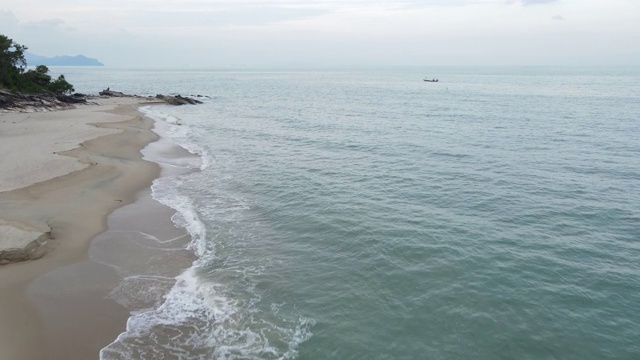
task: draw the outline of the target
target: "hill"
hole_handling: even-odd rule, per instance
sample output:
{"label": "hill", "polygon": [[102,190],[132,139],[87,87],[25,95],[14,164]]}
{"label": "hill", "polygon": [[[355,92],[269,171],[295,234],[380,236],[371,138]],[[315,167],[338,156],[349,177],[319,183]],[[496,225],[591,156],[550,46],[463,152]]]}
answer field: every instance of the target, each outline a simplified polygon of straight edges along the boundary
{"label": "hill", "polygon": [[25,52],[25,58],[29,66],[45,65],[46,66],[105,66],[96,59],[90,58],[83,55],[69,56],[65,55],[63,56],[47,57],[34,54],[29,52]]}

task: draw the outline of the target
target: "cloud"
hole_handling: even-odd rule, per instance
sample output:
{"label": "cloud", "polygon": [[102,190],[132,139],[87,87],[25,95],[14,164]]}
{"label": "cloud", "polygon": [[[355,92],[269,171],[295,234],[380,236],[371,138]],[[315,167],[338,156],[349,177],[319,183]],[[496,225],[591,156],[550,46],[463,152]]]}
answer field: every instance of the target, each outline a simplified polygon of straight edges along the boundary
{"label": "cloud", "polygon": [[56,18],[47,19],[35,21],[22,22],[10,11],[0,11],[0,33],[6,32],[19,34],[26,33],[40,34],[44,36],[49,35],[53,32],[58,33],[62,31],[73,31],[74,29],[65,24],[64,20]]}
{"label": "cloud", "polygon": [[274,7],[250,7],[246,8],[238,7],[225,8],[206,11],[185,10],[178,13],[172,11],[160,10],[144,10],[142,17],[139,13],[132,13],[122,18],[131,24],[135,24],[135,28],[154,28],[160,26],[165,28],[186,27],[217,26],[231,25],[238,26],[261,26],[283,22],[297,20],[303,20],[320,16],[329,12],[321,9]]}
{"label": "cloud", "polygon": [[559,1],[557,0],[507,0],[505,3],[509,5],[516,3],[520,3],[525,6],[535,5],[553,3]]}
{"label": "cloud", "polygon": [[[640,55],[635,46],[640,35],[637,25],[640,0],[612,0],[617,6],[598,0],[575,2],[555,0],[212,0],[156,0],[149,6],[151,0],[56,0],[13,1],[9,12],[0,9],[0,32],[29,47],[32,52],[46,56],[82,54],[99,60],[109,66],[226,66],[230,65],[261,66],[301,63],[316,65],[455,64],[570,64],[576,61],[603,63],[612,59],[618,63],[637,63]],[[611,44],[606,59],[599,50],[604,44]],[[571,15],[569,22],[561,14]]]}
{"label": "cloud", "polygon": [[70,26],[62,19],[54,18],[25,22],[21,21],[10,11],[0,11],[0,34],[4,34],[16,42],[27,47],[35,53],[42,55],[60,55],[65,52],[73,54],[78,53],[78,45],[83,43],[90,42],[91,38],[84,36],[77,28]]}
{"label": "cloud", "polygon": [[523,5],[527,6],[529,5],[533,5],[551,3],[558,1],[556,0],[521,0]]}
{"label": "cloud", "polygon": [[0,32],[9,30],[14,28],[18,26],[19,25],[19,21],[11,11],[0,10]]}

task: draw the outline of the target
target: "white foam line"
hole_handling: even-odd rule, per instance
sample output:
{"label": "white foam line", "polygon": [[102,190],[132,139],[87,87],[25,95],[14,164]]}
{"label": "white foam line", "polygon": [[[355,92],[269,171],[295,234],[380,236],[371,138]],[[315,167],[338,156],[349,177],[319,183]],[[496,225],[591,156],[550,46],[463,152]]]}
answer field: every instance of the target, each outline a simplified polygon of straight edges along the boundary
{"label": "white foam line", "polygon": [[157,279],[174,281],[177,279],[174,277],[168,277],[157,275],[133,275],[125,277],[125,279],[146,279],[155,280]]}
{"label": "white foam line", "polygon": [[185,238],[186,237],[190,235],[187,233],[184,234],[177,237],[172,238],[165,240],[161,240],[155,236],[142,231],[132,230],[108,230],[109,233],[134,233],[139,234],[143,236],[148,239],[153,240],[159,243],[164,244],[168,243]]}
{"label": "white foam line", "polygon": [[[144,115],[156,121],[161,122],[169,126],[168,130],[162,131],[156,127],[154,130],[159,135],[165,139],[169,140],[174,144],[186,150],[191,154],[199,156],[200,160],[200,164],[197,168],[202,170],[208,167],[211,162],[208,156],[206,156],[206,150],[196,144],[185,142],[181,142],[176,139],[176,137],[183,138],[186,133],[186,128],[182,126],[182,122],[180,119],[170,115],[154,111],[153,106],[145,106],[138,109],[144,114]],[[190,165],[189,168],[193,168]]]}

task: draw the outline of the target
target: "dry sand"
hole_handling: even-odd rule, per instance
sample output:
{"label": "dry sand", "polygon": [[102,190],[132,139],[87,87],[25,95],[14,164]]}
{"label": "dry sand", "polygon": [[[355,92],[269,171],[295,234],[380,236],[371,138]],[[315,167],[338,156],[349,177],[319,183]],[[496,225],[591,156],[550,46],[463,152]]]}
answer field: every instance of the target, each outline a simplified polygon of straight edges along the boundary
{"label": "dry sand", "polygon": [[[106,229],[106,216],[117,208],[134,201],[137,191],[148,188],[159,173],[159,165],[142,159],[140,150],[158,137],[150,129],[154,122],[141,116],[137,110],[140,100],[128,98],[98,100],[100,105],[82,106],[77,109],[54,112],[0,114],[0,219],[38,229],[52,228],[53,239],[47,243],[45,256],[37,260],[0,266],[0,360],[43,359],[98,359],[98,351],[112,340],[123,330],[129,311],[104,296],[104,289],[117,285],[117,276],[95,264],[87,265],[89,244],[94,237]],[[53,343],[66,332],[74,332],[82,335],[74,347],[65,352]],[[43,310],[50,294],[66,294],[63,303],[68,309],[58,307],[54,314]],[[56,269],[58,273],[74,263],[75,271],[62,282],[44,281]],[[75,283],[92,284],[81,289],[82,295],[75,296],[79,290]],[[73,309],[88,306],[93,308],[79,313]],[[55,291],[45,291],[47,286],[54,287]],[[96,314],[91,318],[81,318],[88,314]],[[67,299],[78,299],[78,303],[71,302]]]}

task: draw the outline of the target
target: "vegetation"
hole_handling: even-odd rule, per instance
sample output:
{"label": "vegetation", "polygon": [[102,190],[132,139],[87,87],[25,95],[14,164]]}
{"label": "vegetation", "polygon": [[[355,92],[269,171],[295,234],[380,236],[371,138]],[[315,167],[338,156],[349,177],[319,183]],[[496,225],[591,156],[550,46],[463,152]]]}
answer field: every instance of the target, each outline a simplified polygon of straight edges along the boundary
{"label": "vegetation", "polygon": [[49,69],[45,65],[40,65],[33,69],[27,70],[27,66],[24,54],[28,47],[16,43],[11,39],[4,35],[0,35],[0,88],[28,93],[38,93],[49,92],[57,94],[66,94],[74,91],[73,86],[67,82],[63,75],[52,81],[52,77],[48,73]]}

